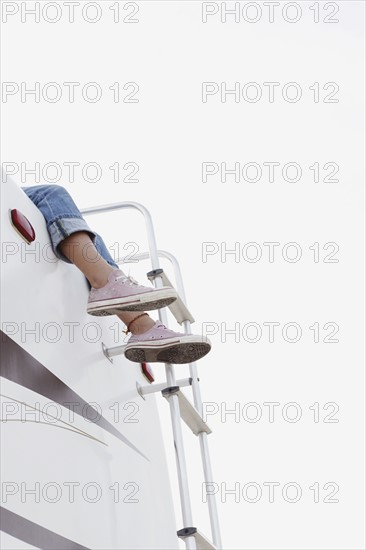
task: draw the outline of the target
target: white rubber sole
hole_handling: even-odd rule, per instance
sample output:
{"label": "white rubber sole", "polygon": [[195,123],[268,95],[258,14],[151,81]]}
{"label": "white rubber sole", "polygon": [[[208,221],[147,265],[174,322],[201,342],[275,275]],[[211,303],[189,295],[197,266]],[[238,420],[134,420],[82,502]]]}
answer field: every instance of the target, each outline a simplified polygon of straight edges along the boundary
{"label": "white rubber sole", "polygon": [[121,298],[116,298],[107,300],[92,302],[88,304],[87,311],[90,315],[101,316],[113,315],[123,311],[148,311],[158,309],[167,306],[176,300],[178,296],[174,288],[166,287],[164,288],[158,289],[142,294]]}
{"label": "white rubber sole", "polygon": [[145,362],[157,362],[179,364],[191,363],[200,359],[206,355],[211,350],[211,343],[207,337],[203,337],[191,335],[185,335],[174,338],[161,339],[153,341],[132,343],[127,345],[124,351],[125,357],[131,361],[140,363]]}

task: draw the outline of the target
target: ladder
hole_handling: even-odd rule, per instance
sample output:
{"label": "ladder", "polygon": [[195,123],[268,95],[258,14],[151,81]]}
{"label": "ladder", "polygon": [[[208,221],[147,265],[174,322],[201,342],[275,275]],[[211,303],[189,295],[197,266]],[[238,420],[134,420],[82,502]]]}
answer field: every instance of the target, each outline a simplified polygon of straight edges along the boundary
{"label": "ladder", "polygon": [[[177,536],[184,541],[187,550],[218,550],[222,548],[221,538],[215,494],[211,493],[207,494],[212,540],[205,537],[193,524],[186,463],[181,420],[183,420],[195,435],[199,438],[202,462],[206,487],[213,483],[213,478],[207,436],[212,432],[202,417],[202,402],[196,363],[189,364],[189,371],[190,375],[188,379],[176,380],[174,366],[165,363],[166,383],[143,386],[137,385],[137,391],[143,397],[148,394],[160,391],[163,396],[169,402],[174,442],[183,523],[183,528],[177,531]],[[160,268],[159,257],[163,257],[169,260],[173,267],[179,298],[168,307],[178,322],[183,326],[185,334],[191,334],[191,324],[195,321],[186,306],[184,287],[179,264],[173,255],[165,251],[158,250],[151,216],[149,211],[142,204],[135,202],[118,202],[84,209],[80,212],[85,215],[110,212],[115,210],[136,209],[143,215],[146,227],[149,251],[135,255],[134,260],[151,258],[151,269],[147,276],[157,289],[163,286],[172,286],[165,272]],[[108,348],[102,344],[104,353],[110,361],[112,357],[123,354],[125,346],[116,346]],[[159,320],[168,327],[167,309],[162,307],[159,311]],[[193,405],[181,390],[182,387],[191,387],[193,394]],[[118,258],[117,263],[128,262],[122,258]]]}

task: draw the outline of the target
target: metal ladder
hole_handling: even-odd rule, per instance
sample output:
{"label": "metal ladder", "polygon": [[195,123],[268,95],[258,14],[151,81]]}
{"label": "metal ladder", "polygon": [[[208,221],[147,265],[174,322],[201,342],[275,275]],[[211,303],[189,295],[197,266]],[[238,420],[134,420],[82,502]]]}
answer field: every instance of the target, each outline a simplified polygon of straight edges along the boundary
{"label": "metal ladder", "polygon": [[[181,507],[183,522],[183,528],[177,531],[178,537],[182,539],[189,550],[220,550],[222,546],[215,494],[211,493],[207,494],[207,498],[212,536],[212,542],[203,535],[193,524],[187,470],[184,449],[181,418],[199,438],[206,487],[213,483],[213,478],[207,437],[212,431],[202,418],[202,402],[196,363],[189,364],[190,378],[176,381],[173,365],[166,363],[165,367],[166,375],[166,383],[143,386],[137,385],[137,390],[142,397],[148,394],[160,391],[169,402],[174,441]],[[149,252],[139,254],[134,256],[134,260],[150,258],[152,270],[147,274],[149,280],[153,282],[155,287],[172,286],[168,278],[159,265],[159,257],[163,257],[169,260],[173,266],[179,298],[168,307],[177,320],[184,328],[185,334],[191,334],[191,324],[195,321],[186,306],[184,288],[179,264],[172,254],[157,249],[155,234],[151,216],[149,212],[142,204],[135,202],[120,202],[80,210],[83,215],[102,213],[125,209],[137,209],[144,217],[148,240]],[[103,347],[103,352],[110,359],[123,353],[125,346],[116,346],[109,348]],[[194,404],[192,404],[180,389],[186,386],[191,386],[193,393]],[[166,309],[159,309],[159,320],[168,327],[168,321]],[[119,258],[115,263],[122,263],[125,259]]]}

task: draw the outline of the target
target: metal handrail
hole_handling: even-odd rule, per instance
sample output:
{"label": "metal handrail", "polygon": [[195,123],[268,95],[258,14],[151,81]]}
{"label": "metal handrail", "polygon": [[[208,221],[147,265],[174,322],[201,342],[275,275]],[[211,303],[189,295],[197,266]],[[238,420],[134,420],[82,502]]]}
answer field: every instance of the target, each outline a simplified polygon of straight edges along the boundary
{"label": "metal handrail", "polygon": [[137,209],[143,216],[145,221],[147,233],[149,250],[152,265],[152,269],[159,269],[159,261],[157,251],[157,247],[154,228],[153,226],[151,214],[145,206],[139,203],[131,201],[108,204],[95,207],[91,207],[80,210],[83,215],[104,213],[124,209]]}

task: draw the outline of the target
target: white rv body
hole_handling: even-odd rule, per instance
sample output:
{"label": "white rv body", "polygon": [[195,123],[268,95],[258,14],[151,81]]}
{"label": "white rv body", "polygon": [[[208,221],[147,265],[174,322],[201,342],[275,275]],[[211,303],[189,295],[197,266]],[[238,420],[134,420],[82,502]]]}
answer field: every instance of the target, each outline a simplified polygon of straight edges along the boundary
{"label": "white rv body", "polygon": [[[155,395],[149,394],[143,399],[137,391],[136,382],[143,386],[149,383],[143,375],[139,364],[130,362],[122,356],[115,357],[112,364],[102,352],[102,343],[109,347],[123,344],[123,340],[116,341],[116,323],[120,323],[120,334],[124,326],[114,317],[92,317],[86,313],[88,290],[86,279],[74,266],[56,259],[52,252],[44,218],[41,213],[15,182],[8,178],[2,185],[1,218],[2,242],[2,298],[1,309],[3,354],[1,371],[2,517],[1,546],[3,550],[36,548],[79,549],[176,549],[178,543],[171,491]],[[28,245],[14,228],[10,219],[10,209],[18,208],[28,219],[36,231],[36,240]]]}

